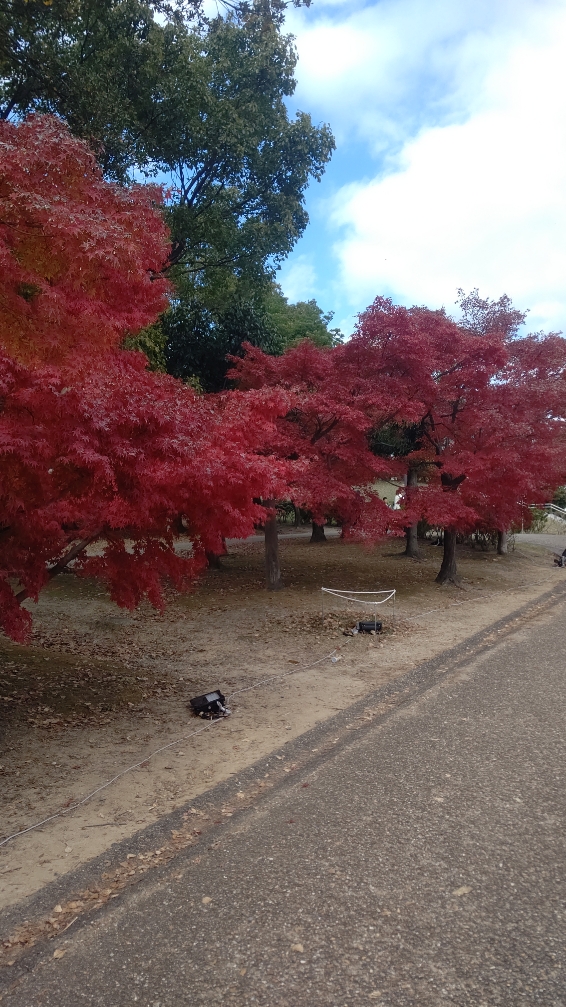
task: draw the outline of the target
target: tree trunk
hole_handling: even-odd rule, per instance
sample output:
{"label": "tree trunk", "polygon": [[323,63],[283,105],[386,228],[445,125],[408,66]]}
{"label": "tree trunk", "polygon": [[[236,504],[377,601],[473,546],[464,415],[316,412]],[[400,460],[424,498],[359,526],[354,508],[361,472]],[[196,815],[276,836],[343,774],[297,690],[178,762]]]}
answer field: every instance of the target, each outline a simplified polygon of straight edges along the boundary
{"label": "tree trunk", "polygon": [[325,528],[324,524],[319,524],[313,520],[312,523],[312,532],[310,542],[313,543],[320,543],[328,541],[325,536]]}
{"label": "tree trunk", "polygon": [[[61,572],[83,551],[102,534],[102,529],[100,529],[92,535],[78,542],[70,548],[66,555],[47,571],[49,581]],[[26,588],[16,594],[16,601],[20,604],[30,596]]]}
{"label": "tree trunk", "polygon": [[508,531],[498,531],[497,550],[498,555],[506,555],[508,551]]}
{"label": "tree trunk", "polygon": [[207,551],[205,553],[206,557],[209,567],[220,570],[222,567],[220,560],[222,555]]}
{"label": "tree trunk", "polygon": [[266,578],[266,586],[269,591],[277,591],[284,587],[281,577],[279,555],[278,528],[276,514],[266,517],[265,526],[265,556]]}
{"label": "tree trunk", "polygon": [[210,567],[221,570],[223,569],[222,565],[220,561],[222,556],[227,556],[227,550],[224,536],[222,538],[222,553],[217,553],[206,551],[205,553],[207,561]]}
{"label": "tree trunk", "polygon": [[449,582],[459,584],[456,561],[456,528],[444,528],[444,548],[442,565],[436,580],[437,583],[442,584]]}
{"label": "tree trunk", "polygon": [[418,545],[417,524],[405,528],[405,538],[406,546],[404,554],[406,557],[420,559],[421,555]]}
{"label": "tree trunk", "polygon": [[[405,528],[405,536],[406,546],[404,555],[411,558],[420,559],[421,555],[418,546],[418,523]],[[407,475],[407,483],[408,495],[410,495],[410,488],[418,485],[418,474],[417,470],[413,468],[409,468]]]}

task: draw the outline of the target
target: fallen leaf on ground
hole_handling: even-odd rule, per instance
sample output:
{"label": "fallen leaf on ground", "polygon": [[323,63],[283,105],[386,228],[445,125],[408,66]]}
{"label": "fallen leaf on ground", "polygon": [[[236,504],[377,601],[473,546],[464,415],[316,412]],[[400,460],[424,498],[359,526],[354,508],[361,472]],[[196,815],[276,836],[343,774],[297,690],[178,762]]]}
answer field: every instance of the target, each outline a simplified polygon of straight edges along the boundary
{"label": "fallen leaf on ground", "polygon": [[291,950],[297,952],[302,953],[304,952],[304,948],[302,944],[298,943],[291,946]]}
{"label": "fallen leaf on ground", "polygon": [[463,886],[451,892],[455,896],[461,896],[470,893],[473,889],[469,886]]}
{"label": "fallen leaf on ground", "polygon": [[208,904],[212,902],[212,898],[210,897],[203,897],[202,899],[202,903],[204,904]]}
{"label": "fallen leaf on ground", "polygon": [[243,976],[246,974],[247,970],[246,968],[241,968],[239,972],[240,975]]}
{"label": "fallen leaf on ground", "polygon": [[55,959],[59,959],[63,957],[66,953],[66,949],[56,949],[53,955],[54,960]]}

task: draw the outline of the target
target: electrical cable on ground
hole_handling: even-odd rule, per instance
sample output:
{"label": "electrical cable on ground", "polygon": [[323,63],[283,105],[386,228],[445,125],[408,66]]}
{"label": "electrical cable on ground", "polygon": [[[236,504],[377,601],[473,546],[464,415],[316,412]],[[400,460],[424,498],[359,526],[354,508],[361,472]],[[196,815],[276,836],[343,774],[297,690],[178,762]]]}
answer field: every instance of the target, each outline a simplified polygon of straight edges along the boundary
{"label": "electrical cable on ground", "polygon": [[[223,721],[223,717],[208,723],[203,727],[170,743],[159,748],[135,764],[128,767],[90,793],[80,801],[63,810],[52,815],[35,824],[6,837],[0,841],[0,848],[12,840],[37,829],[53,820],[58,819],[84,805],[96,795],[130,772],[145,765],[153,757],[200,734]],[[227,703],[236,696],[277,680],[281,680],[289,676],[314,667],[334,657],[336,650],[334,650],[322,658],[310,664],[298,667],[282,675],[275,676],[262,680],[242,689],[238,690],[227,697]]]}
{"label": "electrical cable on ground", "polygon": [[440,611],[445,611],[447,608],[456,607],[473,602],[478,600],[482,601],[499,595],[505,592],[496,591],[498,592],[492,592],[486,595],[481,595],[479,594],[472,597],[437,608],[420,613],[414,616],[408,616],[403,619],[403,622],[408,622],[417,620]]}
{"label": "electrical cable on ground", "polygon": [[[198,735],[224,720],[224,717],[207,724],[196,731],[182,737],[156,750],[139,762],[127,768],[97,788],[80,801],[66,809],[56,813],[37,823],[0,840],[0,848],[9,842],[73,811],[84,805],[100,792],[108,787],[128,773],[144,765],[152,758],[158,754]],[[226,699],[227,704],[233,697],[274,681],[280,680],[316,666],[334,657],[336,649],[322,658],[308,665],[298,667],[282,675],[274,676],[264,679],[231,694]],[[425,612],[415,616],[404,618],[405,622],[416,620],[438,611],[443,611],[447,608],[460,606],[475,600],[484,600],[486,596],[478,596]],[[347,592],[359,594],[382,593],[388,593],[387,601],[396,592]],[[339,595],[343,593],[322,589],[328,593]],[[486,597],[491,597],[502,592],[494,592]]]}

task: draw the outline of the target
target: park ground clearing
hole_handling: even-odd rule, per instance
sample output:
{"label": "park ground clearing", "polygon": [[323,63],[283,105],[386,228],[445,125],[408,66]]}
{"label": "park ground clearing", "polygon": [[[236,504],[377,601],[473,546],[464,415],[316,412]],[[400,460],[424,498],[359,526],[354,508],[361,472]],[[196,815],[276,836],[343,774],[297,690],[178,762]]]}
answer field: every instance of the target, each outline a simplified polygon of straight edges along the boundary
{"label": "park ground clearing", "polygon": [[[0,820],[3,834],[10,835],[71,806],[130,765],[144,762],[79,808],[0,847],[1,905],[12,905],[180,806],[367,694],[537,598],[563,580],[566,572],[553,566],[549,550],[520,540],[507,556],[462,546],[459,561],[463,589],[435,585],[442,550],[426,543],[421,563],[403,558],[401,541],[392,540],[371,551],[333,538],[321,545],[311,545],[305,534],[282,537],[281,551],[285,590],[270,595],[264,590],[262,541],[232,542],[220,570],[209,569],[192,595],[172,595],[162,615],[145,605],[132,614],[114,607],[102,586],[65,573],[52,582],[34,609],[34,636],[25,648],[0,637],[0,689],[2,711]],[[396,618],[390,604],[384,607],[382,636],[343,635],[367,611],[332,599],[321,622],[321,586],[361,591],[397,589]],[[228,695],[271,676],[283,677],[234,697],[231,717],[191,738],[203,725],[187,708],[190,697],[218,688]],[[182,742],[151,758],[156,749],[182,738]]]}

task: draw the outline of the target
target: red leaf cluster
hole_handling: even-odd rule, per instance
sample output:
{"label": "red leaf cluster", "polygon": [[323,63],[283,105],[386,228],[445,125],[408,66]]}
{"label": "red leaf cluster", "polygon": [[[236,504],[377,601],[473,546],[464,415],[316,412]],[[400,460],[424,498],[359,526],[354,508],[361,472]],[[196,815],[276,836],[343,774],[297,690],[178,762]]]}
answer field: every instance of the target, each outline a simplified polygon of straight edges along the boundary
{"label": "red leaf cluster", "polygon": [[[15,638],[22,639],[30,625],[29,613],[18,605],[16,594],[20,588],[35,600],[50,576],[49,565],[60,559],[73,541],[102,540],[94,556],[83,550],[75,560],[76,573],[97,576],[107,583],[114,601],[131,609],[144,597],[161,607],[163,578],[168,577],[180,589],[186,589],[203,566],[206,552],[222,552],[222,537],[249,535],[266,513],[254,500],[267,494],[277,497],[285,494],[285,465],[261,453],[262,443],[273,437],[274,417],[284,407],[274,395],[202,397],[172,378],[147,372],[142,354],[122,352],[107,356],[104,367],[68,386],[68,375],[57,369],[38,368],[31,370],[6,357],[0,357],[0,468],[1,560],[2,624]],[[173,545],[181,533],[186,536],[186,554],[177,554]]]}
{"label": "red leaf cluster", "polygon": [[107,183],[87,146],[75,140],[61,121],[51,116],[32,116],[19,124],[0,121],[0,343],[10,355],[23,362],[62,363],[71,354],[100,352],[116,346],[127,331],[136,331],[153,320],[165,305],[166,281],[156,278],[168,253],[167,231],[154,206],[163,200],[160,188],[143,186],[121,187]]}
{"label": "red leaf cluster", "polygon": [[234,358],[230,375],[242,389],[276,388],[285,389],[288,409],[277,421],[275,438],[268,444],[273,456],[289,463],[286,497],[312,513],[314,520],[322,523],[327,516],[336,517],[346,529],[367,524],[369,514],[377,535],[396,528],[396,515],[386,506],[371,486],[378,478],[390,475],[393,469],[389,461],[378,457],[369,449],[368,435],[371,429],[398,408],[381,387],[361,378],[356,362],[343,346],[332,350],[319,348],[307,339],[280,357],[272,357],[247,343],[244,359]]}
{"label": "red leaf cluster", "polygon": [[[388,298],[378,298],[361,316],[356,331],[348,342],[331,350],[317,348],[307,341],[276,359],[249,345],[243,360],[235,360],[231,374],[243,389],[282,388],[289,397],[289,410],[276,422],[277,438],[268,445],[276,458],[297,460],[298,469],[290,473],[288,495],[296,504],[311,510],[316,521],[331,514],[341,520],[347,534],[370,541],[424,519],[430,524],[465,530],[480,528],[505,530],[520,517],[522,506],[548,496],[566,477],[565,413],[566,341],[557,335],[512,338],[502,325],[483,335],[456,323],[442,311],[396,306]],[[378,477],[407,474],[411,468],[419,474],[419,486],[405,490],[404,507],[396,513],[382,503],[373,486]],[[370,451],[369,433],[390,426],[412,431],[413,446],[403,454],[380,459]]]}
{"label": "red leaf cluster", "polygon": [[566,444],[564,436],[566,413],[566,340],[554,334],[511,338],[502,327],[480,335],[455,323],[442,312],[395,306],[387,299],[379,297],[361,317],[347,351],[358,356],[368,374],[398,392],[410,406],[403,421],[417,429],[418,445],[403,458],[407,470],[412,466],[420,472],[421,486],[406,493],[406,523],[425,518],[429,523],[464,530],[478,528],[507,530],[520,516],[524,502],[533,503],[552,494],[553,489],[566,479]]}
{"label": "red leaf cluster", "polygon": [[[1,277],[2,326],[0,330],[0,625],[19,641],[30,631],[30,614],[20,603],[26,596],[36,599],[44,584],[73,557],[76,573],[103,578],[118,604],[132,608],[144,597],[161,606],[163,578],[185,589],[205,563],[205,552],[221,552],[223,536],[250,534],[266,512],[255,500],[284,495],[286,466],[271,457],[267,443],[273,438],[275,417],[287,409],[284,392],[201,396],[171,377],[147,372],[145,356],[115,347],[126,331],[153,320],[163,304],[165,284],[149,275],[161,269],[168,250],[162,220],[151,204],[157,193],[138,187],[124,191],[103,181],[85,145],[72,138],[60,121],[37,116],[18,125],[0,124]],[[186,535],[185,551],[174,551],[175,539]]]}
{"label": "red leaf cluster", "polygon": [[[250,346],[232,370],[241,390],[216,396],[201,396],[172,378],[147,372],[144,355],[118,349],[123,335],[153,321],[163,306],[167,285],[158,277],[167,255],[166,231],[155,205],[160,192],[140,186],[124,189],[105,183],[87,148],[53,117],[33,117],[19,124],[0,123],[0,626],[21,641],[29,630],[30,616],[20,601],[36,597],[49,578],[73,559],[77,573],[103,578],[118,604],[133,608],[143,597],[161,606],[163,578],[187,588],[204,564],[206,553],[222,553],[224,536],[247,536],[266,514],[259,502],[287,498],[310,510],[317,521],[334,514],[348,533],[370,541],[421,519],[453,529],[506,528],[520,516],[522,501],[534,502],[566,480],[565,419],[566,342],[557,335],[512,338],[503,327],[481,334],[427,308],[401,308],[379,297],[361,317],[353,338],[335,349],[319,349],[308,341],[275,359]],[[407,490],[403,508],[394,512],[378,497],[376,478],[417,470],[420,484]],[[370,450],[370,434],[387,426],[411,431],[411,448],[387,459]],[[185,551],[174,548],[180,535],[185,535]]]}

